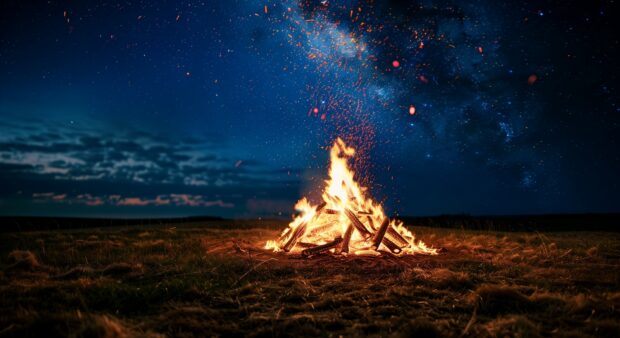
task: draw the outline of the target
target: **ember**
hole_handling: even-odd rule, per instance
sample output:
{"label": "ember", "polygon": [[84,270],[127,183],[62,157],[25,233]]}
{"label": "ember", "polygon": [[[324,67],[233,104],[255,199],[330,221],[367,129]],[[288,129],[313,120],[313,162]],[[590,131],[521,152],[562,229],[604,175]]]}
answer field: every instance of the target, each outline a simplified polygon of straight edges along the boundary
{"label": "ember", "polygon": [[354,178],[354,172],[348,167],[348,162],[355,154],[355,150],[338,138],[331,149],[329,177],[322,195],[322,203],[314,206],[304,197],[294,207],[301,212],[283,232],[278,240],[267,242],[264,248],[278,252],[300,253],[305,257],[323,253],[367,255],[374,256],[384,253],[397,255],[414,254],[423,254],[432,255],[437,254],[439,250],[426,246],[422,241],[416,241],[414,236],[399,220],[390,220],[385,214],[382,207],[367,196],[365,188],[358,185]]}

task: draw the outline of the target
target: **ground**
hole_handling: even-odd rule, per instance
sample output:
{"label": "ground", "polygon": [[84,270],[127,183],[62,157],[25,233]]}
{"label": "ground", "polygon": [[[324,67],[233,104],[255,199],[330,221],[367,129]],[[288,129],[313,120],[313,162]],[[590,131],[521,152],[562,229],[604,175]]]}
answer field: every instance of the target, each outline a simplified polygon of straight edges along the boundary
{"label": "ground", "polygon": [[439,256],[382,257],[374,258],[320,256],[308,259],[261,251],[265,241],[276,237],[284,223],[218,221],[191,225],[111,228],[0,234],[0,336],[79,336],[100,337],[133,336],[371,336],[461,337],[508,336],[526,337],[549,336],[620,336],[620,234],[595,232],[507,233],[413,227],[414,232],[427,243],[448,250]]}

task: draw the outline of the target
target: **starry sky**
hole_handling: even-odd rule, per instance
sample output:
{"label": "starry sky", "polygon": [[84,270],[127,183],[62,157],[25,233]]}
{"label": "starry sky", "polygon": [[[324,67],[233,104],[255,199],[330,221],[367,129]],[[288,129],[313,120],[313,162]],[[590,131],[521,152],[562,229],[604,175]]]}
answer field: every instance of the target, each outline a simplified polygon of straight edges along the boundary
{"label": "starry sky", "polygon": [[392,215],[581,213],[620,211],[620,103],[618,99],[618,37],[613,28],[619,6],[613,1],[383,1],[375,0],[271,1],[261,0],[145,1],[39,1],[5,0],[0,5],[0,215],[33,215],[115,217],[148,217],[204,215],[231,217],[290,217],[295,200],[304,195],[316,196],[327,175],[329,145],[339,136],[358,149],[354,166],[358,178]]}

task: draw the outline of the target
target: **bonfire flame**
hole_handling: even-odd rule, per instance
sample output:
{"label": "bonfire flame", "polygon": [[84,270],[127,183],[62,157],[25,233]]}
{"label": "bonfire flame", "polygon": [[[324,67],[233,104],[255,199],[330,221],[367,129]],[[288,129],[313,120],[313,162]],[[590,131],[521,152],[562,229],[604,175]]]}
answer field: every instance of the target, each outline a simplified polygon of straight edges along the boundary
{"label": "bonfire flame", "polygon": [[322,203],[313,206],[305,197],[298,201],[294,208],[300,212],[282,233],[278,240],[267,242],[264,248],[278,252],[282,251],[286,252],[301,253],[306,256],[324,252],[336,254],[379,255],[383,252],[390,252],[397,255],[414,254],[418,253],[430,255],[437,254],[437,249],[426,246],[422,241],[416,241],[415,237],[399,220],[390,220],[385,214],[381,205],[375,203],[366,195],[366,188],[360,186],[354,179],[354,172],[348,167],[348,162],[355,154],[355,149],[346,145],[342,139],[338,138],[331,149],[329,177],[325,182],[326,186],[322,194]]}

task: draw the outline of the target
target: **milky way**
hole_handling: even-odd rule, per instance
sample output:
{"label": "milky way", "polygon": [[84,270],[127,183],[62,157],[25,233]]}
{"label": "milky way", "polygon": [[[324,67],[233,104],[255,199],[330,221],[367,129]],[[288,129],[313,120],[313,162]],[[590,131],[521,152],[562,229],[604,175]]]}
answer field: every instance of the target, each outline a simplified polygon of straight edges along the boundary
{"label": "milky way", "polygon": [[480,214],[617,211],[619,182],[617,75],[618,42],[612,30],[618,7],[612,2],[572,4],[548,1],[505,4],[494,1],[251,1],[110,2],[50,3],[31,5],[9,3],[0,5],[3,13],[0,58],[0,115],[1,214],[157,215],[213,214],[229,216],[289,215],[297,196],[320,189],[327,165],[326,149],[338,135],[359,149],[354,166],[363,182],[391,213],[410,214],[471,213]]}

